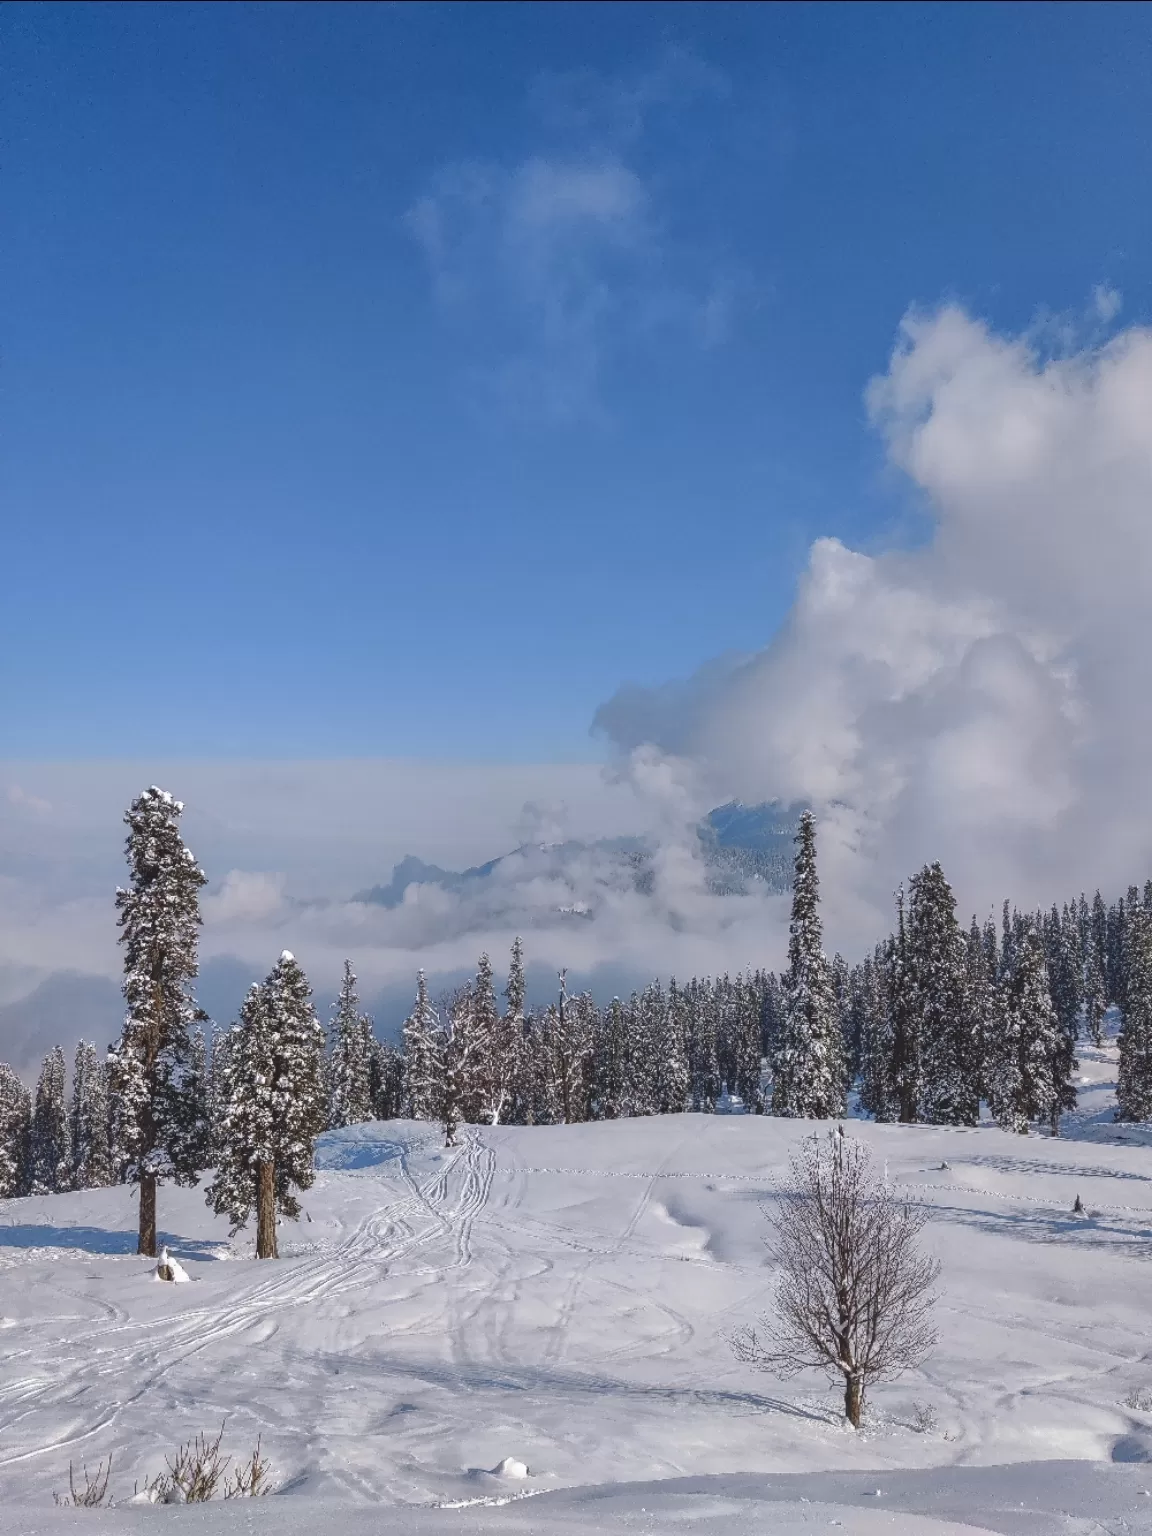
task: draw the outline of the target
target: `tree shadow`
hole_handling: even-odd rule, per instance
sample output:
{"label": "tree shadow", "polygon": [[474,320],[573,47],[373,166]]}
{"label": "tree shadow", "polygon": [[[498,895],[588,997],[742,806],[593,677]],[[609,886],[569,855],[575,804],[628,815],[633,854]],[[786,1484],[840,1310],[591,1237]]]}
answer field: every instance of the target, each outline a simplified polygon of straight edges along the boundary
{"label": "tree shadow", "polygon": [[328,1172],[345,1172],[377,1167],[392,1162],[402,1162],[405,1154],[413,1150],[409,1145],[383,1137],[368,1137],[354,1139],[336,1138],[326,1139],[322,1137],[318,1141],[314,1163],[318,1170]]}
{"label": "tree shadow", "polygon": [[673,1405],[742,1408],[752,1413],[777,1413],[821,1424],[839,1425],[843,1418],[839,1412],[778,1397],[770,1394],[744,1390],[634,1383],[591,1372],[527,1366],[415,1361],[402,1356],[375,1355],[338,1358],[341,1372],[361,1371],[378,1380],[381,1373],[411,1378],[440,1387],[538,1393],[543,1389],[562,1394],[602,1396],[629,1400],[662,1401]]}
{"label": "tree shadow", "polygon": [[[137,1252],[138,1233],[85,1226],[54,1226],[47,1224],[20,1224],[0,1225],[0,1249],[27,1249],[54,1248],[90,1253],[96,1255],[135,1256]],[[158,1236],[158,1247],[167,1247],[174,1257],[196,1261],[219,1259],[222,1245],[218,1239],[190,1239],[162,1231]]]}
{"label": "tree shadow", "polygon": [[1095,1177],[1143,1182],[1152,1182],[1149,1175],[1105,1167],[1068,1163],[1059,1163],[1036,1157],[1015,1158],[990,1154],[982,1154],[963,1158],[964,1167],[984,1167],[1009,1174],[1022,1173],[1041,1175],[1056,1175],[1073,1179]]}
{"label": "tree shadow", "polygon": [[933,1220],[966,1226],[992,1235],[1040,1243],[1060,1244],[1098,1251],[1103,1249],[1130,1257],[1152,1258],[1152,1228],[1125,1224],[1121,1218],[1089,1212],[1082,1216],[1062,1213],[1019,1210],[1001,1212],[975,1211],[932,1203],[929,1207]]}

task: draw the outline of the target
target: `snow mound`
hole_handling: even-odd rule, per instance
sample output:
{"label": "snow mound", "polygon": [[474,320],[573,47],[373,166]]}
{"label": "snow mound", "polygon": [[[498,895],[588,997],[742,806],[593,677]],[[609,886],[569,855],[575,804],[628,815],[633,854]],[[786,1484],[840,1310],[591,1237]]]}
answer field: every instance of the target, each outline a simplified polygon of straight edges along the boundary
{"label": "snow mound", "polygon": [[512,1479],[523,1479],[530,1476],[529,1468],[525,1463],[513,1457],[504,1457],[491,1471],[491,1475]]}
{"label": "snow mound", "polygon": [[155,1273],[156,1279],[164,1282],[185,1283],[189,1282],[190,1277],[178,1260],[170,1256],[166,1247],[161,1250]]}

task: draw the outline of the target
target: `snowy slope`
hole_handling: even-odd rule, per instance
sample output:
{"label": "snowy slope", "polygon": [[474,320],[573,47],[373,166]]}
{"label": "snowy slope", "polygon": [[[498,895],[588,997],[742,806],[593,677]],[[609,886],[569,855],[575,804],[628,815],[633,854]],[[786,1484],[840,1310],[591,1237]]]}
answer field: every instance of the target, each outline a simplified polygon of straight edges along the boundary
{"label": "snowy slope", "polygon": [[[1123,1402],[1137,1388],[1151,1388],[1152,1161],[1140,1135],[1106,1120],[1113,1052],[1085,1052],[1086,1096],[1075,1140],[1008,1136],[998,1131],[855,1126],[890,1177],[929,1204],[928,1240],[944,1264],[939,1346],[922,1371],[875,1391],[868,1427],[857,1436],[842,1425],[836,1392],[816,1376],[782,1383],[734,1362],[724,1333],[755,1314],[768,1295],[762,1220],[804,1124],[759,1118],[685,1116],[571,1127],[471,1129],[459,1150],[443,1152],[433,1126],[409,1123],[362,1126],[323,1138],[308,1220],[284,1230],[285,1261],[266,1265],[236,1254],[197,1190],[162,1192],[163,1238],[195,1283],[164,1286],[134,1254],[132,1193],[119,1189],[0,1203],[0,1530],[137,1530],[141,1519],[257,1531],[380,1530],[378,1505],[407,1505],[402,1530],[751,1529],[942,1532],[973,1526],[1008,1531],[1152,1530],[1152,1415]],[[165,1450],[226,1418],[228,1443],[242,1452],[260,1435],[290,1496],[247,1507],[95,1513],[51,1509],[72,1460],[114,1458],[113,1486],[122,1494],[162,1466]],[[527,1479],[490,1473],[505,1456],[527,1463]],[[915,1402],[936,1412],[934,1431],[913,1428]],[[1071,1214],[1078,1193],[1090,1214]]]}

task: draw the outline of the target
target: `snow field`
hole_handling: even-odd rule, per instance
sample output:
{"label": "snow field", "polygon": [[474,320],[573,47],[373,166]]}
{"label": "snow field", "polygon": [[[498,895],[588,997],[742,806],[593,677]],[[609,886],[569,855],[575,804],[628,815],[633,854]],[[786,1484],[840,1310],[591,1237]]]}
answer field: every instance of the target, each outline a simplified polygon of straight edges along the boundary
{"label": "snow field", "polygon": [[[283,1261],[256,1263],[249,1232],[232,1244],[198,1191],[161,1191],[162,1239],[194,1283],[157,1284],[154,1263],[134,1257],[134,1192],[118,1187],[0,1204],[0,1512],[18,1508],[21,1536],[78,1520],[93,1530],[119,1530],[138,1518],[276,1525],[279,1535],[318,1528],[315,1501],[340,1505],[339,1528],[357,1532],[354,1506],[407,1505],[402,1530],[669,1528],[673,1524],[790,1530],[947,1531],[963,1529],[963,1499],[937,1511],[922,1488],[952,1476],[988,1480],[1011,1462],[1029,1512],[1050,1481],[1030,1463],[1080,1461],[1095,1498],[1093,1520],[1122,1505],[1128,1530],[1152,1529],[1152,1416],[1123,1401],[1151,1381],[1152,1163],[1091,1101],[1075,1140],[1011,1136],[996,1130],[853,1125],[889,1178],[928,1204],[927,1244],[942,1258],[939,1345],[922,1370],[874,1391],[867,1428],[855,1435],[839,1417],[839,1393],[817,1376],[779,1382],[734,1361],[724,1335],[769,1302],[764,1223],[796,1141],[819,1127],[769,1118],[680,1116],[563,1127],[465,1129],[459,1149],[443,1151],[436,1128],[422,1123],[365,1124],[321,1139],[317,1185],[304,1199],[309,1219],[282,1228]],[[113,1456],[112,1485],[121,1497],[162,1465],[166,1450],[225,1419],[225,1446],[243,1456],[259,1434],[288,1495],[257,1507],[96,1514],[51,1510],[52,1494],[67,1487],[68,1465]],[[922,1490],[905,1515],[878,1510],[894,1485]],[[1067,1532],[1111,1527],[1056,1523],[1070,1492],[1047,1523],[991,1528]],[[1085,1072],[1105,1083],[1113,1065],[1108,1051],[1085,1057]],[[775,1486],[779,1474],[809,1473],[811,1493]],[[934,1411],[936,1429],[916,1432],[914,1403]],[[526,1464],[527,1477],[492,1472],[507,1457]],[[1071,1215],[1077,1193],[1089,1215]]]}

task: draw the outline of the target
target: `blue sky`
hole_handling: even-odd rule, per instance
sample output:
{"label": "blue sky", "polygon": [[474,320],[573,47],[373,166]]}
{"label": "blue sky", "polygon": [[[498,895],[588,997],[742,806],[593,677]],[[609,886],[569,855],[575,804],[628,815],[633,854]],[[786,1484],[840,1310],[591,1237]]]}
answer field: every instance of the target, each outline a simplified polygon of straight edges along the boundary
{"label": "blue sky", "polygon": [[1017,333],[1043,312],[1082,314],[1098,284],[1122,292],[1124,323],[1146,321],[1150,304],[1152,11],[1142,6],[695,5],[6,5],[3,14],[2,470],[1,681],[6,756],[420,757],[554,761],[594,756],[590,718],[622,682],[659,683],[721,653],[761,648],[786,615],[812,538],[829,533],[869,551],[921,536],[915,507],[867,423],[862,390],[886,364],[906,310],[954,299],[998,329]]}

